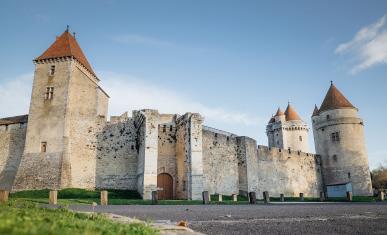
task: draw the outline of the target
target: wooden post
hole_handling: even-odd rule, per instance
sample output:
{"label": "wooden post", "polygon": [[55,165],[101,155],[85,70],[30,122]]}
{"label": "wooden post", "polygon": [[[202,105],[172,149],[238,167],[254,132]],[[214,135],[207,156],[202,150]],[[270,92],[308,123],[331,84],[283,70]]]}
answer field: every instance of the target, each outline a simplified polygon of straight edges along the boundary
{"label": "wooden post", "polygon": [[100,192],[100,205],[108,205],[108,191],[104,190]]}
{"label": "wooden post", "polygon": [[326,201],[325,200],[325,196],[323,191],[320,191],[320,202]]}
{"label": "wooden post", "polygon": [[285,201],[284,196],[284,194],[280,194],[280,201],[283,202]]}
{"label": "wooden post", "polygon": [[152,191],[152,205],[154,205],[158,204],[158,198],[157,191]]}
{"label": "wooden post", "polygon": [[236,194],[232,194],[232,200],[235,202],[237,202],[237,195]]}
{"label": "wooden post", "polygon": [[302,193],[299,194],[300,200],[300,201],[304,201],[304,194]]}
{"label": "wooden post", "polygon": [[203,204],[209,204],[210,199],[209,196],[210,196],[208,191],[204,191],[203,190],[202,195]]}
{"label": "wooden post", "polygon": [[347,201],[352,202],[353,197],[352,196],[352,192],[348,191],[346,194],[347,198]]}
{"label": "wooden post", "polygon": [[379,191],[378,194],[378,201],[384,201],[384,192],[383,191]]}
{"label": "wooden post", "polygon": [[249,192],[249,203],[252,204],[256,204],[256,193],[254,192]]}
{"label": "wooden post", "polygon": [[57,190],[50,190],[49,195],[49,204],[52,205],[56,205],[57,203]]}
{"label": "wooden post", "polygon": [[264,203],[270,203],[269,191],[268,193],[268,191],[264,191],[263,193]]}
{"label": "wooden post", "polygon": [[219,194],[218,197],[218,201],[221,202],[222,202],[222,194]]}
{"label": "wooden post", "polygon": [[0,203],[4,203],[8,202],[9,195],[9,191],[4,190],[0,190]]}

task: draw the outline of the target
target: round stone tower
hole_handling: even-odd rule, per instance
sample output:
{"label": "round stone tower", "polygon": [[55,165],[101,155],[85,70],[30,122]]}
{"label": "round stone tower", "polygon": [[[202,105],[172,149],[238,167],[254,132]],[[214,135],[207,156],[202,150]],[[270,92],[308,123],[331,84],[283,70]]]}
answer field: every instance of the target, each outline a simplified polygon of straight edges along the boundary
{"label": "round stone tower", "polygon": [[268,143],[269,147],[275,147],[285,149],[290,149],[296,151],[309,152],[308,145],[308,127],[306,123],[299,116],[293,106],[289,103],[287,107],[285,112],[282,112],[280,108],[278,108],[277,112],[270,120],[267,126],[266,131],[268,138]]}
{"label": "round stone tower", "polygon": [[351,183],[353,194],[359,196],[372,195],[372,188],[364,136],[364,124],[362,119],[358,117],[358,109],[354,107],[332,83],[319,109],[315,107],[312,117],[312,121],[316,153],[321,156],[323,173],[323,178],[325,186],[330,185]]}

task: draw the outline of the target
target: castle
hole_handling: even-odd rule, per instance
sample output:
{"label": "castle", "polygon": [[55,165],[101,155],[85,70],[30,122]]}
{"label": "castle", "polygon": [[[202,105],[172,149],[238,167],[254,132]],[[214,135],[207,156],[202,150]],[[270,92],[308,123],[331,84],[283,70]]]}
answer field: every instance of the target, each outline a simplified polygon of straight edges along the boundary
{"label": "castle", "polygon": [[358,117],[356,109],[332,83],[320,108],[315,107],[312,117],[316,154],[308,153],[308,126],[299,116],[290,103],[284,113],[280,108],[267,124],[268,147],[258,145],[254,139],[209,127],[203,125],[203,118],[199,113],[171,114],[162,114],[155,110],[148,109],[134,111],[130,117],[127,113],[107,119],[109,95],[99,86],[99,80],[74,37],[67,29],[42,55],[34,59],[35,69],[29,115],[4,118],[0,119],[0,188],[13,191],[37,189],[85,188],[137,190],[144,199],[150,199],[152,191],[158,190],[160,199],[200,199],[203,191],[228,195],[255,191],[260,198],[263,191],[269,191],[273,197],[282,193],[286,196],[296,196],[303,192],[305,196],[316,197],[330,185],[351,184],[354,195],[370,195],[372,190],[363,130],[363,121]]}

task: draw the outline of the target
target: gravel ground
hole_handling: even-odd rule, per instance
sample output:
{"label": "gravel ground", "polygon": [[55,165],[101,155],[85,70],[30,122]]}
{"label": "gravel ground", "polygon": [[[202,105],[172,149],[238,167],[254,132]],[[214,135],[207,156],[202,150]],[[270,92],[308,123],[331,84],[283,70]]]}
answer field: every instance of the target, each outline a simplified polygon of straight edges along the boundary
{"label": "gravel ground", "polygon": [[[164,220],[174,222],[182,220],[187,220],[190,228],[203,233],[210,234],[293,234],[297,233],[302,234],[387,234],[387,203],[291,203],[287,204],[271,204],[267,205],[263,204],[253,205],[209,205],[147,206],[148,205],[97,206],[95,212],[107,212],[131,217],[135,217],[143,220],[162,221]],[[91,206],[81,205],[72,205],[70,209],[81,211],[92,211]]]}

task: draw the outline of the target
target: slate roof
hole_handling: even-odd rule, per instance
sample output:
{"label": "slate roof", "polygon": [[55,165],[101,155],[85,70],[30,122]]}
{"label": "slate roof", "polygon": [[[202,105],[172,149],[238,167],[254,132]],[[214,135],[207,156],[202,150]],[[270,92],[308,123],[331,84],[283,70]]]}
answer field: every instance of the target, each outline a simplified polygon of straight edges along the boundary
{"label": "slate roof", "polygon": [[0,125],[7,125],[21,123],[27,123],[28,121],[28,115],[19,115],[21,116],[17,116],[2,118],[0,120]]}

